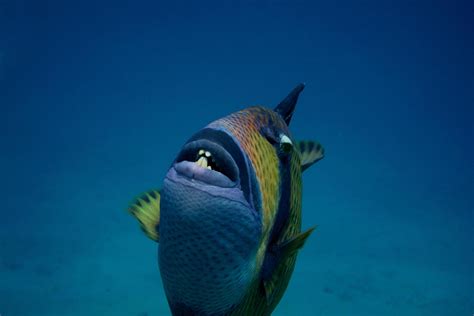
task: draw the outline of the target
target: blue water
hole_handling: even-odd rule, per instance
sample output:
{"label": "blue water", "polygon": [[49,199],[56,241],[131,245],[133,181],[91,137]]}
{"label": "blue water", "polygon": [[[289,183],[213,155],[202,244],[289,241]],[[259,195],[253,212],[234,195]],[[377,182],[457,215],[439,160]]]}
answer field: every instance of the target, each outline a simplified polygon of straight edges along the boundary
{"label": "blue water", "polygon": [[0,248],[0,312],[1,316],[60,315],[169,315],[158,270],[156,245],[141,234],[134,219],[124,211],[132,198],[146,189],[158,188],[169,165],[187,137],[214,119],[253,104],[276,105],[299,81],[307,84],[290,125],[296,138],[319,140],[326,148],[326,158],[304,173],[303,227],[319,226],[301,252],[289,289],[273,315],[472,315],[474,311],[474,169],[473,156],[474,124],[474,9],[468,2],[298,1],[165,1],[19,1],[0,2],[1,191]]}

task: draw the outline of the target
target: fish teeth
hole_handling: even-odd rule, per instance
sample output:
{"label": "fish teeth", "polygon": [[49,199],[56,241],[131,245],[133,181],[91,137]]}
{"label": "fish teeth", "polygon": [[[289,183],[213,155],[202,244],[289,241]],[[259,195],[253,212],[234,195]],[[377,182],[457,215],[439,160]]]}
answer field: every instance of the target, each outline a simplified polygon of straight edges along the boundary
{"label": "fish teeth", "polygon": [[212,168],[209,163],[208,158],[212,160],[211,156],[212,156],[210,152],[203,149],[201,149],[198,151],[198,155],[197,160],[195,163],[200,166],[200,167],[205,168],[212,170]]}
{"label": "fish teeth", "polygon": [[200,166],[200,167],[207,168],[208,166],[208,161],[206,157],[202,156],[196,161],[196,164]]}

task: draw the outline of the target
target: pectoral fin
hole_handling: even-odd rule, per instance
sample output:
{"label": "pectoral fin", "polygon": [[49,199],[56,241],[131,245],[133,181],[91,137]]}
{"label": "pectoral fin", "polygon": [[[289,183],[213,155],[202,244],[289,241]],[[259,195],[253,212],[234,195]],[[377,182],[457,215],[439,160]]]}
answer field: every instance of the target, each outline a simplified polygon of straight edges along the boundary
{"label": "pectoral fin", "polygon": [[271,255],[267,256],[263,266],[262,276],[263,286],[265,293],[267,304],[271,304],[276,285],[278,280],[281,276],[279,274],[280,269],[279,265],[286,261],[286,259],[297,253],[304,245],[305,242],[312,232],[314,231],[315,227],[313,227],[289,240],[286,241],[276,246]]}
{"label": "pectoral fin", "polygon": [[311,165],[324,158],[324,150],[323,146],[319,143],[315,141],[300,141],[297,143],[297,147],[300,153],[302,172],[311,166]]}
{"label": "pectoral fin", "polygon": [[158,229],[160,218],[160,194],[158,190],[153,190],[148,192],[147,192],[135,200],[128,209],[128,212],[138,220],[141,228],[147,237],[159,243],[159,236]]}
{"label": "pectoral fin", "polygon": [[302,248],[307,239],[315,229],[317,227],[313,227],[289,240],[285,242],[279,246],[279,250],[280,254],[284,257],[287,257],[292,255]]}

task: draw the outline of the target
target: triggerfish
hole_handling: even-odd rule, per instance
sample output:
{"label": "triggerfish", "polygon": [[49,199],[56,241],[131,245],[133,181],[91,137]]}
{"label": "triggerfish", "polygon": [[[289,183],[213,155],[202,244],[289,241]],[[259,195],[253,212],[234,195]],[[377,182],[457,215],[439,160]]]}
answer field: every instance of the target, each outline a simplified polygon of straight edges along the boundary
{"label": "triggerfish", "polygon": [[302,185],[302,172],[324,156],[324,148],[316,141],[295,141],[288,128],[298,97],[305,85],[299,84],[273,109],[257,106],[244,109],[212,122],[189,139],[177,155],[166,175],[161,189],[148,191],[135,200],[128,210],[137,219],[146,235],[158,243],[158,262],[165,293],[172,315],[270,315],[281,299],[287,287],[295,265],[297,254],[314,228],[301,232]]}

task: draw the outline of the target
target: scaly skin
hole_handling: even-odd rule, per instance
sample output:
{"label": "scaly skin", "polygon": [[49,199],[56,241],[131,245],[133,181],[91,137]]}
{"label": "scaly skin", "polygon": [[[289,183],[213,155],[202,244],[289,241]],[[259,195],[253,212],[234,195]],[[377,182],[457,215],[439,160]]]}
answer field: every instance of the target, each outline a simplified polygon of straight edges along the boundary
{"label": "scaly skin", "polygon": [[[270,126],[290,137],[288,127],[279,115],[270,109],[259,107],[252,107],[230,115],[210,124],[210,127],[222,126],[227,130],[232,133],[249,157],[255,172],[261,195],[261,206],[262,218],[263,232],[256,260],[257,261],[254,279],[242,302],[235,307],[230,314],[235,316],[242,315],[270,315],[281,299],[286,289],[295,266],[296,254],[288,257],[280,262],[274,272],[271,279],[274,283],[268,301],[263,287],[260,275],[272,228],[277,214],[280,197],[281,176],[279,170],[279,160],[277,150],[261,133],[261,129]],[[302,188],[301,165],[299,153],[293,149],[290,159],[290,169],[291,187],[288,223],[283,227],[277,243],[283,242],[292,239],[301,232],[301,198]]]}

